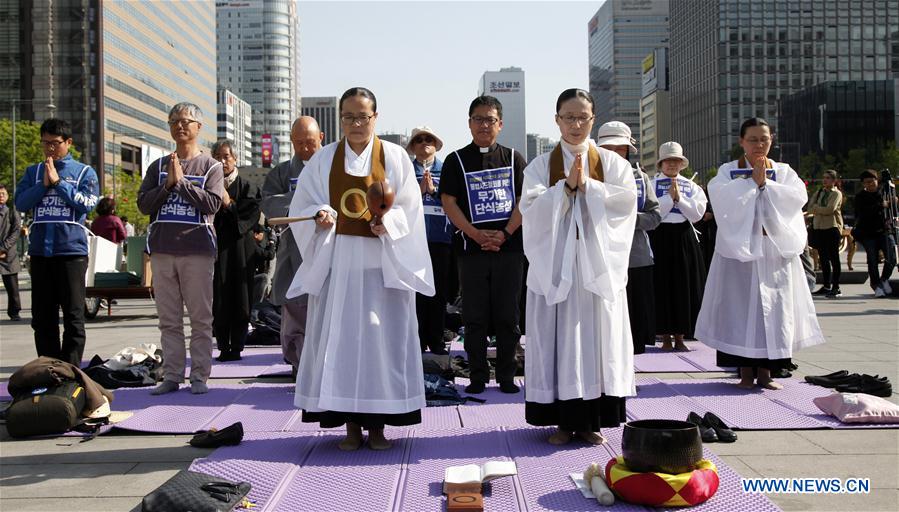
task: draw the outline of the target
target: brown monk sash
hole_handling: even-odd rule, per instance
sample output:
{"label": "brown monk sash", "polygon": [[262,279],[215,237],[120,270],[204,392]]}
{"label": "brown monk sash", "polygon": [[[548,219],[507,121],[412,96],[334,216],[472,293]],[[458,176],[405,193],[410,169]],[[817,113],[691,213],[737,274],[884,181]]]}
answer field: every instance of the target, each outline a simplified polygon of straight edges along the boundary
{"label": "brown monk sash", "polygon": [[[560,142],[553,150],[550,155],[549,168],[549,186],[553,186],[560,180],[565,180],[563,157]],[[597,150],[591,144],[588,148],[588,166],[590,174],[590,178],[600,181],[604,181],[604,174],[601,159]]]}
{"label": "brown monk sash", "polygon": [[[751,168],[753,166],[748,166],[747,159],[746,161],[745,155],[739,158],[738,163],[738,168],[741,169]],[[766,164],[766,169],[774,169],[774,161],[770,159],[766,159],[767,163]]]}
{"label": "brown monk sash", "polygon": [[336,227],[336,234],[369,237],[376,237],[370,228],[371,215],[367,208],[366,197],[368,188],[373,182],[386,180],[385,157],[379,138],[374,137],[371,159],[371,173],[367,176],[361,177],[349,175],[345,169],[345,139],[341,139],[335,152],[329,176],[329,197],[331,207],[338,212]]}

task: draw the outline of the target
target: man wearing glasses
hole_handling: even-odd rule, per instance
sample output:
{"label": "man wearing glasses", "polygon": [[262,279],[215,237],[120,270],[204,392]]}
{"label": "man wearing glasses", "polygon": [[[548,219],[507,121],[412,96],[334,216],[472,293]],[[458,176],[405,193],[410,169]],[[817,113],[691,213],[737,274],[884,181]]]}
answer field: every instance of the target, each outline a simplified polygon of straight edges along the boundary
{"label": "man wearing glasses", "polygon": [[520,337],[519,310],[524,260],[521,234],[517,231],[522,221],[518,206],[526,160],[519,152],[495,143],[502,128],[502,104],[493,96],[479,96],[471,104],[469,110],[469,126],[473,139],[472,143],[456,151],[445,160],[439,190],[446,215],[458,230],[454,242],[460,256],[465,334],[465,349],[469,359],[471,383],[465,391],[474,394],[483,392],[490,376],[487,358],[487,335],[496,333],[497,349],[496,379],[502,392],[515,393],[520,391],[514,380],[516,369],[515,350]]}
{"label": "man wearing glasses", "polygon": [[[17,186],[15,205],[19,211],[32,211],[33,223],[29,240],[29,253],[31,257],[32,293],[32,327],[38,356],[52,357],[80,366],[86,340],[85,327],[85,274],[88,263],[88,246],[87,231],[84,225],[87,214],[97,206],[99,189],[97,174],[91,167],[75,160],[68,152],[72,142],[70,124],[63,120],[51,118],[44,121],[39,129],[45,160],[29,167]],[[60,344],[58,321],[60,307],[63,313],[63,336]]]}
{"label": "man wearing glasses", "polygon": [[443,163],[435,154],[443,148],[443,141],[427,125],[413,128],[412,135],[406,150],[411,153],[413,165],[422,196],[428,245],[434,274],[435,296],[416,294],[416,308],[420,343],[422,352],[429,350],[432,354],[447,355],[444,339],[446,305],[451,292],[450,288],[452,228],[444,214],[438,191]]}
{"label": "man wearing glasses", "polygon": [[146,251],[151,254],[151,264],[163,355],[164,381],[151,392],[155,395],[176,391],[184,379],[186,360],[183,309],[186,305],[190,320],[191,392],[195,394],[206,393],[212,358],[213,288],[214,264],[217,253],[217,239],[212,219],[223,203],[224,192],[222,164],[200,149],[197,138],[202,126],[202,111],[193,103],[178,103],[169,112],[170,133],[176,144],[176,151],[150,163],[138,194],[138,206],[141,212],[151,217]]}

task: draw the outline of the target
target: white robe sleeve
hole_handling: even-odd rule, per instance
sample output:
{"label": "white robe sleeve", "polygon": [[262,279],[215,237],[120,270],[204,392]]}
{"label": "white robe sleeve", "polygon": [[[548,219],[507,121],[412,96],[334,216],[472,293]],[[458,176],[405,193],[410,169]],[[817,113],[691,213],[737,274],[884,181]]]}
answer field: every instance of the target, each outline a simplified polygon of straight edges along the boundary
{"label": "white robe sleeve", "polygon": [[548,186],[549,176],[549,153],[536,157],[525,169],[519,209],[522,215],[522,231],[524,251],[530,265],[527,280],[527,287],[536,294],[544,296],[550,305],[562,302],[567,298],[572,284],[575,245],[568,240],[574,241],[575,235],[575,225],[571,219],[571,206],[573,199],[566,194],[564,181],[560,181],[552,186]]}
{"label": "white robe sleeve", "polygon": [[385,287],[413,291],[429,296],[435,295],[433,270],[428,249],[424,220],[423,208],[420,190],[411,161],[404,152],[398,153],[391,150],[387,155],[388,178],[397,195],[393,207],[381,218],[387,233],[379,238],[384,242],[381,257]]}
{"label": "white robe sleeve", "polygon": [[[293,298],[304,294],[319,295],[323,284],[330,271],[336,235],[336,223],[329,229],[322,229],[315,220],[290,223],[290,228],[302,258],[302,262],[286,294],[287,298]],[[298,180],[289,209],[289,216],[313,216],[320,210],[329,211],[336,220],[337,212],[330,206],[329,191],[330,168],[337,144],[332,144],[317,152],[306,165]]]}
{"label": "white robe sleeve", "polygon": [[627,284],[629,258],[637,215],[637,198],[636,185],[630,164],[615,153],[599,148],[604,171],[604,182],[587,179],[585,196],[579,193],[575,203],[583,214],[574,217],[582,222],[578,226],[582,235],[579,240],[578,260],[586,289],[608,301],[615,300],[619,292],[625,289]]}
{"label": "white robe sleeve", "polygon": [[540,155],[526,168],[520,209],[523,219],[524,250],[531,268],[528,274],[528,286],[531,291],[546,298],[548,305],[556,304],[566,300],[573,284],[574,266],[576,252],[585,289],[607,300],[614,300],[617,293],[626,287],[629,256],[636,216],[636,186],[630,166],[624,160],[610,152],[600,149],[604,172],[604,182],[588,179],[584,192],[579,192],[572,198],[566,194],[563,180],[549,187],[549,155]]}
{"label": "white robe sleeve", "polygon": [[777,248],[782,258],[791,258],[800,254],[804,251],[807,241],[807,231],[801,208],[807,203],[807,191],[804,183],[788,164],[775,164],[776,172],[776,181],[770,179],[766,180],[765,190],[760,193],[760,209],[762,226],[769,239]]}
{"label": "white robe sleeve", "polygon": [[[683,187],[681,187],[680,200],[679,198],[678,207],[684,217],[692,223],[698,222],[705,213],[707,204],[707,198],[701,187],[695,184],[691,183],[692,191],[692,195],[689,196],[683,192]],[[680,182],[688,181],[684,179]]]}
{"label": "white robe sleeve", "polygon": [[801,210],[808,197],[803,183],[788,165],[776,164],[776,181],[767,179],[765,190],[761,191],[753,180],[748,178],[731,179],[730,171],[737,168],[735,161],[721,166],[709,185],[709,191],[714,207],[718,228],[715,251],[725,257],[745,262],[763,258],[763,236],[767,236],[777,247],[783,258],[795,256],[803,251],[807,236]]}

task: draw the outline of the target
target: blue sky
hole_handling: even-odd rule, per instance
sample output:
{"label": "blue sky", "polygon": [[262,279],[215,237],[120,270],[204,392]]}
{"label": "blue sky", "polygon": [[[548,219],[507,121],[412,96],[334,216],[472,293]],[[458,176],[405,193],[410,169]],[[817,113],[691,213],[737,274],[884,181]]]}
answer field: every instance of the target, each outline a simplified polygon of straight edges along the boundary
{"label": "blue sky", "polygon": [[429,124],[446,143],[440,156],[471,142],[466,122],[468,104],[476,96],[478,81],[484,71],[517,65],[525,71],[527,131],[559,139],[558,129],[554,122],[555,100],[561,91],[570,87],[588,88],[587,25],[603,1],[567,2],[494,2],[370,1],[360,2],[299,0],[298,7],[300,22],[300,96],[338,96],[350,86],[366,86],[378,97],[378,132],[409,132],[416,125]]}

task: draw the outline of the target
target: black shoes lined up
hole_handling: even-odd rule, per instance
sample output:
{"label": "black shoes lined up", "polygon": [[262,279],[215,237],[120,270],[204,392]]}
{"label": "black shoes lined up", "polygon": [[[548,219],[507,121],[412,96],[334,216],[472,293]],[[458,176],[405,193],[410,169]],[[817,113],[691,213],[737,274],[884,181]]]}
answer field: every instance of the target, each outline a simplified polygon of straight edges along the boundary
{"label": "black shoes lined up", "polygon": [[889,397],[892,393],[892,387],[888,377],[873,376],[866,374],[850,373],[844,369],[827,375],[819,376],[806,376],[805,380],[811,384],[834,389],[839,392],[852,393],[861,393],[868,394],[880,397]]}
{"label": "black shoes lined up", "polygon": [[703,443],[717,442],[730,443],[735,442],[738,437],[721,419],[709,411],[702,418],[696,412],[691,412],[687,418],[688,422],[698,426]]}
{"label": "black shoes lined up", "polygon": [[[504,381],[499,383],[499,388],[501,392],[510,394],[519,393],[521,388],[512,381]],[[486,388],[486,383],[476,381],[472,381],[469,385],[465,387],[465,392],[471,394],[479,394],[484,392]]]}

